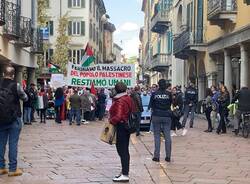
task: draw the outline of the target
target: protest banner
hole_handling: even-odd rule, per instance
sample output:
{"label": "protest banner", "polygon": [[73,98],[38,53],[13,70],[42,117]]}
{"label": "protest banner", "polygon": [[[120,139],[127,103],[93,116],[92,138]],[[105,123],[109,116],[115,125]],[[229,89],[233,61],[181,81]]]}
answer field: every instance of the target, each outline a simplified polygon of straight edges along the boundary
{"label": "protest banner", "polygon": [[68,64],[67,84],[68,86],[85,87],[90,87],[92,82],[93,82],[95,87],[99,88],[101,87],[110,88],[114,87],[117,82],[121,81],[125,83],[128,87],[134,87],[136,82],[135,71],[135,66],[132,64],[99,64],[94,66],[86,67],[82,67],[82,66],[71,63]]}
{"label": "protest banner", "polygon": [[50,83],[51,87],[56,88],[63,87],[65,84],[64,75],[62,74],[52,74],[51,77],[51,82]]}

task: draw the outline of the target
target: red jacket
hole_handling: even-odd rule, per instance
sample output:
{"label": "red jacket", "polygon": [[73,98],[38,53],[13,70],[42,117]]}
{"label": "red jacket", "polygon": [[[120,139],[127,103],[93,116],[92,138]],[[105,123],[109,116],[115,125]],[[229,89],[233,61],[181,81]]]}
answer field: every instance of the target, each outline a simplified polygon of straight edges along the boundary
{"label": "red jacket", "polygon": [[112,105],[109,111],[110,115],[110,117],[109,122],[114,125],[118,124],[119,123],[127,123],[129,116],[131,112],[134,112],[134,107],[133,102],[131,98],[131,97],[126,94],[121,94],[114,97],[114,99]]}

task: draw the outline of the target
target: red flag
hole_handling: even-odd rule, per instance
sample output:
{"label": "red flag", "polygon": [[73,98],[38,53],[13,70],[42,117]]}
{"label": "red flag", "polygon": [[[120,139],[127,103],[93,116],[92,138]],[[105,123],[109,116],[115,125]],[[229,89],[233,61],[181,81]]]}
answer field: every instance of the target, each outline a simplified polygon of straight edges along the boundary
{"label": "red flag", "polygon": [[90,92],[95,95],[97,94],[97,92],[95,88],[94,83],[92,81],[91,86]]}

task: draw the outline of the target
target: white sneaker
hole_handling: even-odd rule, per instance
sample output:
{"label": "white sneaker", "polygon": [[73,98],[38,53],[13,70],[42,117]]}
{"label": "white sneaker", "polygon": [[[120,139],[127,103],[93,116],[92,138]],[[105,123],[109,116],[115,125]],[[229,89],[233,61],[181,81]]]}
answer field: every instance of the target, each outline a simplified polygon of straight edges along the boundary
{"label": "white sneaker", "polygon": [[118,176],[117,178],[117,175],[114,179],[113,177],[113,182],[128,182],[129,181],[129,177],[125,175],[122,175]]}
{"label": "white sneaker", "polygon": [[174,137],[178,135],[174,132],[172,132],[171,135],[171,137]]}
{"label": "white sneaker", "polygon": [[86,120],[84,119],[82,119],[82,122],[86,122]]}
{"label": "white sneaker", "polygon": [[90,122],[86,121],[83,123],[84,125],[89,124],[89,123]]}
{"label": "white sneaker", "polygon": [[185,136],[186,135],[188,130],[187,129],[183,129],[182,136]]}

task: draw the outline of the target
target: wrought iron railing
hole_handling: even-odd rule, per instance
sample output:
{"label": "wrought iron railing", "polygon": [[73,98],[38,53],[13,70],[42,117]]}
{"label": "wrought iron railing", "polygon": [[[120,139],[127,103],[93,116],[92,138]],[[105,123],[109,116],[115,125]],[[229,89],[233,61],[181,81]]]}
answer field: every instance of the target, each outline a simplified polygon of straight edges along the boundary
{"label": "wrought iron railing", "polygon": [[19,36],[20,36],[19,40],[16,42],[23,45],[24,46],[31,46],[33,41],[33,37],[32,33],[33,35],[32,28],[32,22],[31,18],[29,18],[21,16],[20,19],[20,23]]}
{"label": "wrought iron railing", "polygon": [[0,0],[0,26],[1,26],[5,24],[5,4],[6,6],[5,2],[6,4],[5,0]]}
{"label": "wrought iron railing", "polygon": [[199,27],[196,29],[191,31],[187,26],[182,27],[184,28],[182,32],[174,38],[174,45],[173,52],[176,53],[180,52],[185,49],[189,47],[191,45],[200,45],[205,43],[206,42],[205,33],[205,28],[203,27]]}
{"label": "wrought iron railing", "polygon": [[208,0],[208,11],[207,9],[208,18],[210,18],[215,15],[216,15],[221,12],[228,12],[226,11],[230,12],[237,11],[237,0]]}
{"label": "wrought iron railing", "polygon": [[14,3],[6,1],[5,10],[5,24],[3,28],[3,33],[6,35],[10,35],[8,36],[13,37],[17,38],[21,36],[19,34],[20,32],[20,6]]}
{"label": "wrought iron railing", "polygon": [[31,52],[38,54],[42,54],[44,53],[43,46],[43,35],[40,29],[41,28],[36,28],[38,29],[32,29],[33,33],[33,43],[31,48]]}

